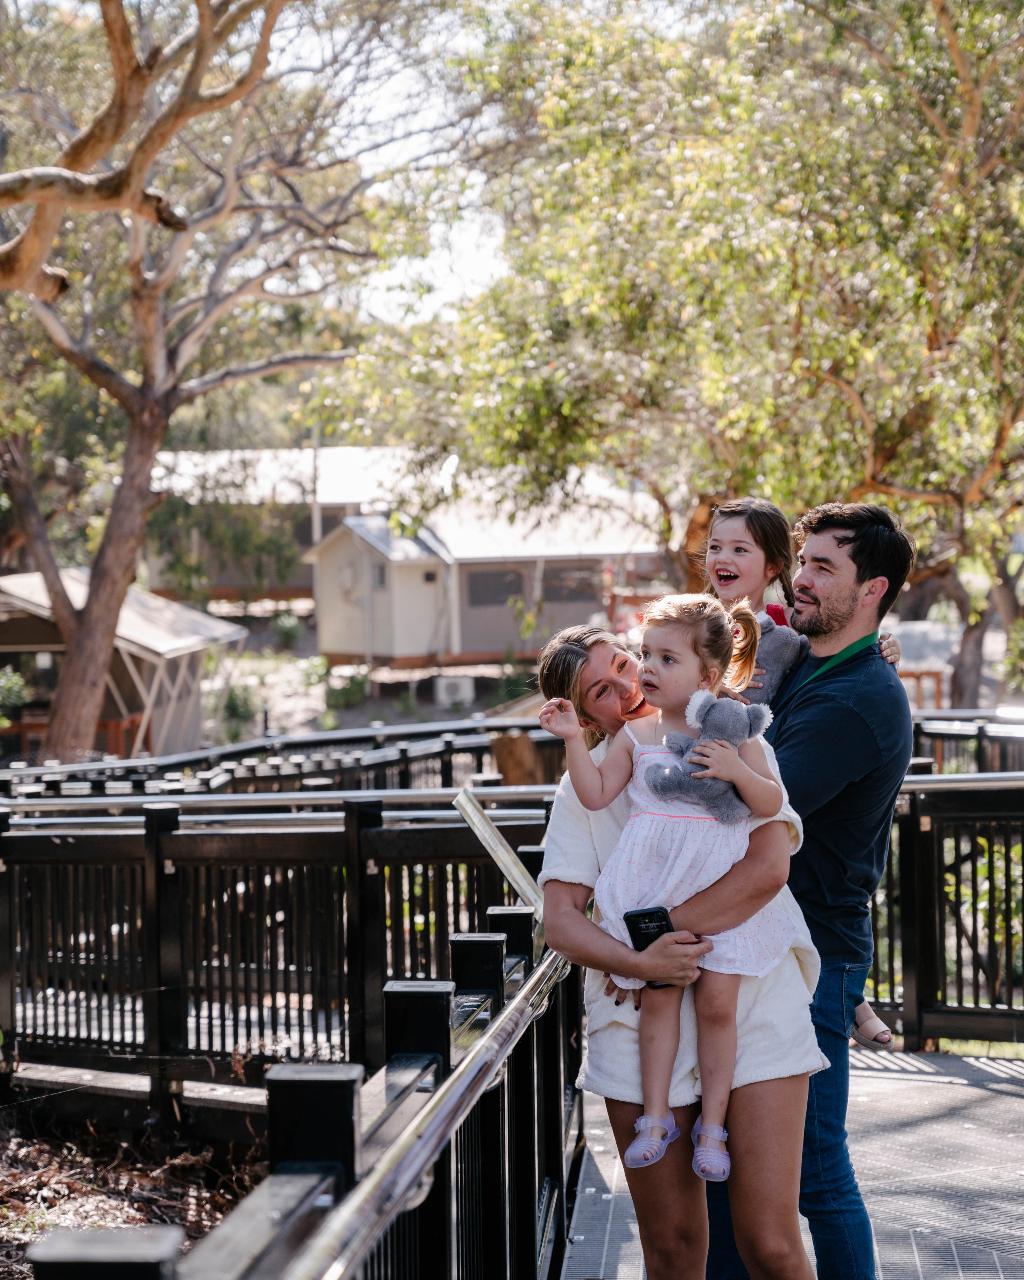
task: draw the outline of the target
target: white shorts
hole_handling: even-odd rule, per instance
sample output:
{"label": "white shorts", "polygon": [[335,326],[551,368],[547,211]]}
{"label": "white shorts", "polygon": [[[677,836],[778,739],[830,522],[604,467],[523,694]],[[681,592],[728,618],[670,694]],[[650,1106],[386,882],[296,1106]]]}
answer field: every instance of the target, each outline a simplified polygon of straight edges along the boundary
{"label": "white shorts", "polygon": [[[818,1047],[810,1016],[808,983],[796,952],[792,950],[764,977],[743,977],[740,982],[737,1010],[737,1058],[732,1088],[761,1081],[817,1072],[830,1065]],[[607,978],[595,970],[587,970],[584,994],[587,1016],[587,1042],[577,1086],[601,1096],[630,1103],[642,1103],[638,1034],[639,1016],[629,996],[617,1007],[613,997],[602,994]],[[669,1092],[671,1107],[690,1106],[701,1093],[697,1055],[697,1035],[692,986],[685,990],[680,1012],[680,1042]]]}

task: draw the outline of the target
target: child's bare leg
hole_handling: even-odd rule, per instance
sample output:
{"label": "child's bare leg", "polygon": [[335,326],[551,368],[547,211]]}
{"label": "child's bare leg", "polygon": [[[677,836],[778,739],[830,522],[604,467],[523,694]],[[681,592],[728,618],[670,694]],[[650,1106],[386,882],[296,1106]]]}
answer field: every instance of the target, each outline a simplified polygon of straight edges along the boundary
{"label": "child's bare leg", "polygon": [[[695,1007],[698,1031],[698,1054],[701,1082],[701,1124],[705,1129],[711,1126],[724,1127],[731,1090],[736,1058],[736,1013],[740,976],[704,970],[695,986]],[[724,1144],[701,1134],[700,1143],[721,1149]]]}
{"label": "child's bare leg", "polygon": [[[669,1104],[669,1089],[679,1043],[679,1019],[683,987],[649,988],[644,990],[640,1013],[639,1044],[644,1109],[645,1115],[663,1117],[671,1114]],[[662,1127],[651,1130],[654,1136],[662,1138],[667,1130]]]}

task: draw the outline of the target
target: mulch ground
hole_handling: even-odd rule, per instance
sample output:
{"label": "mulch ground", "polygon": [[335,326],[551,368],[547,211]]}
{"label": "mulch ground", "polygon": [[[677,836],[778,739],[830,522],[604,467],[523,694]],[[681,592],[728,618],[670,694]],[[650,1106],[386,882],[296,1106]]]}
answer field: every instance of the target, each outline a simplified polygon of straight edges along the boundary
{"label": "mulch ground", "polygon": [[82,1229],[160,1224],[180,1225],[186,1232],[188,1246],[205,1235],[266,1174],[266,1166],[245,1153],[238,1162],[214,1161],[212,1149],[156,1154],[95,1133],[78,1134],[74,1140],[23,1136],[0,1132],[0,1280],[30,1280],[33,1271],[23,1258],[29,1245],[55,1227]]}

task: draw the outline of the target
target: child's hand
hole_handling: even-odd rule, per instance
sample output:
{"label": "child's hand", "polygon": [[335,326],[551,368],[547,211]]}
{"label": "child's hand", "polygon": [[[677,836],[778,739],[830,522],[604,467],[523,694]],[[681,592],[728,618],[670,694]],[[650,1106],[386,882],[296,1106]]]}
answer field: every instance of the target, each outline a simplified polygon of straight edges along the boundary
{"label": "child's hand", "polygon": [[902,656],[901,646],[897,638],[890,633],[885,633],[879,636],[880,652],[884,659],[891,664],[898,667]]}
{"label": "child's hand", "polygon": [[710,740],[699,743],[691,749],[689,759],[704,767],[703,772],[693,774],[693,778],[716,778],[734,783],[746,767],[741,760],[737,748],[724,740]]}
{"label": "child's hand", "polygon": [[539,712],[539,720],[542,728],[566,741],[570,741],[580,735],[582,731],[576,712],[571,703],[564,699],[550,699]]}

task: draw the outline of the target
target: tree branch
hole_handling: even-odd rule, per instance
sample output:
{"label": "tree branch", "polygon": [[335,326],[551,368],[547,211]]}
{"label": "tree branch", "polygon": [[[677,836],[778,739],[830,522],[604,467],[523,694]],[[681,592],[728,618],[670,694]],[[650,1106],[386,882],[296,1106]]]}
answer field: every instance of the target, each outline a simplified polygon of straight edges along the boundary
{"label": "tree branch", "polygon": [[931,0],[932,7],[943,33],[956,73],[965,107],[962,129],[962,140],[972,146],[976,142],[981,120],[983,103],[970,62],[961,45],[946,0]]}
{"label": "tree branch", "polygon": [[809,0],[798,0],[802,7],[827,23],[841,34],[846,40],[866,50],[881,68],[890,73],[917,104],[921,112],[943,142],[950,143],[952,139],[948,126],[932,105],[927,100],[910,82],[906,75],[889,55],[867,37],[850,26],[839,21],[830,14],[827,9]]}
{"label": "tree branch", "polygon": [[106,211],[130,208],[132,212],[146,221],[175,230],[184,230],[188,224],[160,192],[152,189],[143,190],[136,195],[129,192],[123,169],[97,175],[86,175],[60,167],[39,167],[0,175],[0,208],[31,202],[38,208],[52,205],[83,211]]}
{"label": "tree branch", "polygon": [[73,644],[79,629],[79,616],[68,596],[60,575],[44,516],[39,508],[32,482],[31,471],[23,442],[13,437],[0,438],[0,475],[3,485],[17,513],[19,526],[24,536],[36,568],[41,574],[49,595],[53,618],[66,644]]}
{"label": "tree branch", "polygon": [[36,300],[33,304],[33,311],[60,354],[94,384],[109,394],[131,416],[142,411],[143,404],[139,391],[119,373],[94,353],[74,340],[55,309]]}
{"label": "tree branch", "polygon": [[172,409],[193,402],[203,396],[242,382],[271,376],[278,373],[347,362],[356,354],[355,350],[344,349],[338,352],[320,353],[291,353],[221,370],[181,384],[172,397]]}

